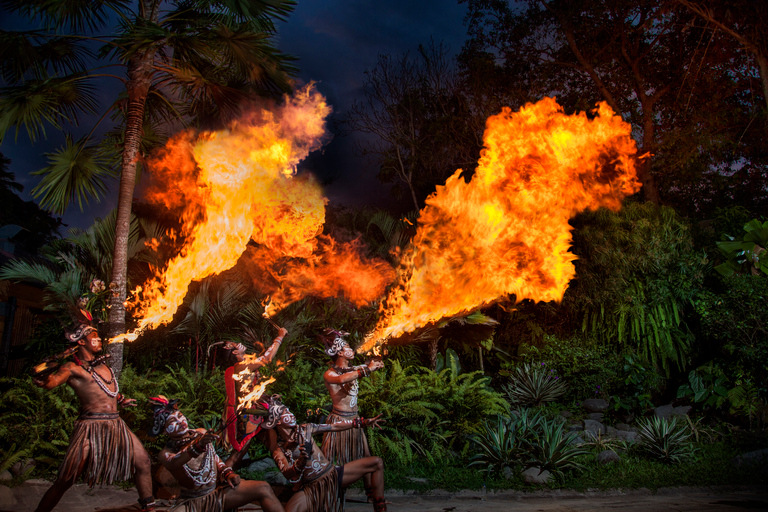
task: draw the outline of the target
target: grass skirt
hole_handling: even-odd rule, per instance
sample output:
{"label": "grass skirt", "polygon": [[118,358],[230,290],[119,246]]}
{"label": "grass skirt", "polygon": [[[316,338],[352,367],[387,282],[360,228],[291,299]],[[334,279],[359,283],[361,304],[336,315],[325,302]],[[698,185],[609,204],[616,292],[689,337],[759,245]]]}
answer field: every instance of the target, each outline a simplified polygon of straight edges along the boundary
{"label": "grass skirt", "polygon": [[[133,444],[130,430],[116,412],[112,414],[84,414],[76,421],[69,446],[59,469],[57,481],[74,482],[81,473],[88,485],[92,487],[96,484],[110,484],[116,481],[124,481],[132,479],[134,462]],[[82,465],[82,472],[78,471]]]}
{"label": "grass skirt", "polygon": [[[348,430],[337,432],[326,432],[323,437],[322,448],[323,454],[330,460],[339,465],[370,456],[368,444],[364,429],[360,428],[353,428]],[[344,415],[333,412],[327,417],[326,424],[331,424],[343,422],[349,422],[358,417],[358,413],[345,413]]]}
{"label": "grass skirt", "polygon": [[341,497],[340,489],[339,474],[335,466],[321,477],[311,482],[303,484],[302,489],[305,493],[308,504],[307,510],[313,512],[343,512],[343,501]]}
{"label": "grass skirt", "polygon": [[224,503],[225,491],[225,487],[210,487],[205,494],[196,497],[194,492],[186,492],[182,491],[181,497],[175,501],[174,505],[168,512],[222,512]]}

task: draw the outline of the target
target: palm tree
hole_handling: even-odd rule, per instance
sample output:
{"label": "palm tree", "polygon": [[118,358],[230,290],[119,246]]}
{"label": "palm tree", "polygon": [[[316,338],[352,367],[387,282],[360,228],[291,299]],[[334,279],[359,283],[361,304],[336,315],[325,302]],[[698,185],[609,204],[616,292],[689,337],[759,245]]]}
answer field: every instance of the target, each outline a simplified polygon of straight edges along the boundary
{"label": "palm tree", "polygon": [[[158,124],[193,125],[221,123],[236,116],[242,102],[257,96],[276,96],[291,89],[291,76],[296,70],[289,64],[291,58],[278,52],[273,45],[274,20],[285,20],[296,3],[291,0],[70,0],[63,2],[47,0],[6,0],[5,8],[34,20],[43,20],[44,30],[0,32],[0,75],[5,85],[0,92],[0,142],[13,127],[17,133],[23,126],[33,143],[50,125],[59,131],[64,124],[77,125],[81,117],[97,114],[95,80],[115,79],[121,82],[120,94],[98,121],[110,116],[121,125],[119,134],[106,139],[119,142],[119,190],[111,280],[113,291],[109,316],[109,337],[124,333],[129,230],[134,186],[138,170],[147,148],[142,146],[148,139],[161,140]],[[99,201],[106,189],[105,180],[114,174],[105,148],[89,143],[95,130],[78,140],[68,136],[63,148],[49,155],[49,166],[38,172],[44,178],[32,192],[45,208],[61,213],[75,199],[81,207],[90,197]],[[122,361],[122,344],[110,344],[114,362]],[[125,76],[108,71],[113,67],[124,67]],[[98,31],[113,28],[113,35],[103,36]]]}

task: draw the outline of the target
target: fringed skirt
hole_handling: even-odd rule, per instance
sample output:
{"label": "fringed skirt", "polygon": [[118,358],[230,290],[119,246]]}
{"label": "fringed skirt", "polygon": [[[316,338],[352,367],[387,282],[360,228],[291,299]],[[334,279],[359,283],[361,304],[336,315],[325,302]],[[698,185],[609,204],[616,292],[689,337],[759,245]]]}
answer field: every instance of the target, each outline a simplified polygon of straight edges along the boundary
{"label": "fringed skirt", "polygon": [[337,467],[333,467],[319,478],[311,482],[303,484],[302,489],[305,493],[307,500],[308,506],[307,510],[313,512],[343,512],[344,508],[343,505],[341,481],[343,477],[343,470]]}
{"label": "fringed skirt", "polygon": [[[336,464],[342,465],[352,461],[370,456],[368,444],[364,429],[358,428],[353,428],[348,430],[337,432],[328,432],[323,435],[322,450],[324,455]],[[335,410],[327,417],[326,424],[331,424],[345,422],[350,422],[359,416],[356,412],[343,413]]]}
{"label": "fringed skirt", "polygon": [[116,481],[130,480],[133,474],[134,458],[131,432],[117,413],[92,413],[82,415],[76,422],[66,454],[59,469],[57,481],[74,482],[81,473],[88,485],[92,487],[96,484],[110,484]]}
{"label": "fringed skirt", "polygon": [[213,486],[202,491],[182,491],[180,498],[175,501],[173,506],[168,512],[222,512],[224,504],[225,488]]}

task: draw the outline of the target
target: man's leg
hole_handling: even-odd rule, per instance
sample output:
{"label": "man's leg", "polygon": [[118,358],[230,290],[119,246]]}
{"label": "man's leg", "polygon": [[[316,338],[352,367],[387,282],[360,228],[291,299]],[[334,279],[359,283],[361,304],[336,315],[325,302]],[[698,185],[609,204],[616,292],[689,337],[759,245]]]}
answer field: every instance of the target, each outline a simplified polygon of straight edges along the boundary
{"label": "man's leg", "polygon": [[374,508],[375,511],[386,511],[386,502],[384,498],[384,484],[383,461],[378,457],[368,457],[345,464],[343,467],[344,472],[343,475],[342,486],[346,487],[362,478],[368,473],[371,477],[372,493]]}
{"label": "man's leg", "polygon": [[227,489],[224,499],[224,509],[234,509],[255,501],[260,505],[264,512],[284,512],[283,506],[276,497],[269,484],[263,481],[241,480],[240,484],[233,489]]}
{"label": "man's leg", "polygon": [[139,501],[143,509],[150,510],[149,506],[154,504],[154,500],[152,494],[151,460],[146,450],[138,438],[131,432],[132,447],[135,473],[134,480],[139,496]]}
{"label": "man's leg", "polygon": [[75,473],[67,478],[59,474],[51,487],[49,488],[41,499],[35,512],[50,512],[58,503],[67,490],[74,484],[77,478],[82,472],[89,455],[90,449],[90,444],[87,440],[83,445],[82,450],[77,454],[80,458]]}

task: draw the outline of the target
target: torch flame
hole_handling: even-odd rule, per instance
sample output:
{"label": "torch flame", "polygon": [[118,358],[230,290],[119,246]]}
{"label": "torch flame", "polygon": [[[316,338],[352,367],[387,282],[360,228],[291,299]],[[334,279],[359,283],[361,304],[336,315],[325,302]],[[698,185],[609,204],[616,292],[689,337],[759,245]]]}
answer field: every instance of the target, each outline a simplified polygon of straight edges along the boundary
{"label": "torch flame", "polygon": [[390,337],[396,337],[441,319],[473,310],[513,294],[518,301],[527,298],[537,301],[560,301],[570,281],[576,274],[572,261],[577,257],[569,251],[572,230],[567,220],[580,211],[602,207],[619,210],[623,198],[639,190],[634,164],[637,147],[631,137],[631,126],[623,121],[604,103],[599,104],[594,119],[589,119],[585,114],[565,115],[553,98],[546,98],[535,104],[528,104],[515,114],[508,108],[487,120],[483,149],[477,170],[469,183],[463,181],[460,169],[428,198],[418,220],[417,232],[399,267],[399,281],[382,304],[380,321],[361,348],[365,352]]}

